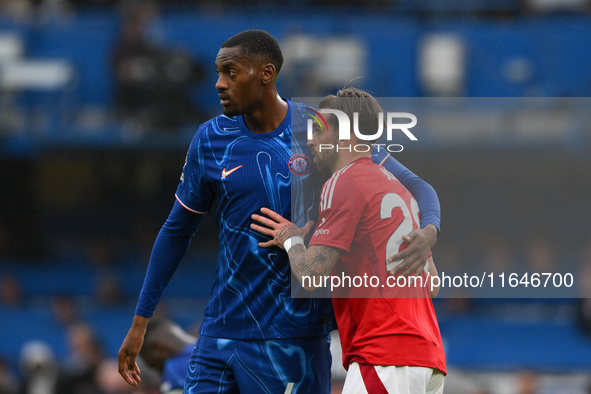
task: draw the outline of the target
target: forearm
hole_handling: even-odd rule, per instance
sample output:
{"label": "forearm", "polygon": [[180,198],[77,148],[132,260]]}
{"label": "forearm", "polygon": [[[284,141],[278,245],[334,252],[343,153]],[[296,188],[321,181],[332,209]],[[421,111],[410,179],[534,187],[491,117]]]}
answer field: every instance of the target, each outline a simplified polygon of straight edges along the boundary
{"label": "forearm", "polygon": [[437,227],[433,224],[432,223],[428,223],[423,227],[422,228],[423,231],[429,234],[430,239],[432,239],[432,243],[428,250],[430,250],[435,244],[439,235],[439,231]]}
{"label": "forearm", "polygon": [[[314,278],[323,274],[319,270],[318,262],[306,260],[308,249],[303,244],[299,244],[292,247],[288,253],[290,262],[290,266],[293,274],[307,291],[312,291],[316,288],[309,286],[305,286],[305,284],[311,285],[309,282],[315,283]],[[311,281],[304,281],[304,277],[311,278]]]}
{"label": "forearm", "polygon": [[142,338],[145,334],[147,329],[147,325],[150,318],[136,314],[135,314],[133,318],[130,330],[131,331],[141,334]]}
{"label": "forearm", "polygon": [[439,234],[440,228],[440,205],[437,194],[432,186],[418,177],[415,179],[410,180],[408,185],[404,185],[418,202],[420,214],[420,227],[424,229],[427,225],[432,224]]}
{"label": "forearm", "polygon": [[169,234],[167,230],[163,227],[158,235],[153,248],[148,267],[139,298],[135,313],[142,316],[151,317],[155,308],[158,303],[163,292],[173,275],[178,265],[182,259],[190,243],[190,239],[176,237]]}
{"label": "forearm", "polygon": [[288,253],[292,272],[307,291],[311,291],[315,290],[314,283],[322,283],[320,279],[324,276],[329,274],[335,262],[341,254],[338,249],[324,246],[314,246],[308,249],[302,244],[297,244],[290,248]]}

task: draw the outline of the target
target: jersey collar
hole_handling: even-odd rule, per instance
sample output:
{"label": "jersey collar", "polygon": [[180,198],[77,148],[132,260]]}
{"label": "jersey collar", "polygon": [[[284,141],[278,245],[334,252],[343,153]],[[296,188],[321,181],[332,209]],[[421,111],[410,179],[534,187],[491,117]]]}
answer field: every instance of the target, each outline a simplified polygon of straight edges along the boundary
{"label": "jersey collar", "polygon": [[281,124],[274,130],[270,132],[266,133],[256,133],[247,128],[242,115],[237,116],[237,121],[241,132],[245,135],[253,139],[271,139],[279,135],[288,130],[291,124],[291,114],[292,104],[290,100],[283,98],[288,104],[288,112],[285,118]]}

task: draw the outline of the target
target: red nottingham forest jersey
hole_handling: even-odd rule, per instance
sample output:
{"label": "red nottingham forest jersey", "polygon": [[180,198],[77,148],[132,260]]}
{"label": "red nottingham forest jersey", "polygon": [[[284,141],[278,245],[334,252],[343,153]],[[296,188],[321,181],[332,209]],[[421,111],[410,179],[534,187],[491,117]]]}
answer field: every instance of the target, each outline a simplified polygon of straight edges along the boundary
{"label": "red nottingham forest jersey", "polygon": [[[429,292],[429,286],[415,286],[403,288],[388,285],[388,278],[393,279],[388,273],[387,258],[400,250],[403,236],[418,227],[418,207],[413,197],[391,173],[368,158],[362,158],[336,172],[324,185],[321,196],[319,221],[309,245],[324,245],[338,248],[345,251],[331,272],[332,277],[351,278],[350,282],[342,281],[342,285],[350,289],[333,290],[333,303],[343,350],[343,364],[346,369],[352,361],[374,365],[390,365],[430,367],[446,372],[445,360],[440,333]],[[423,280],[428,276],[423,272]]]}

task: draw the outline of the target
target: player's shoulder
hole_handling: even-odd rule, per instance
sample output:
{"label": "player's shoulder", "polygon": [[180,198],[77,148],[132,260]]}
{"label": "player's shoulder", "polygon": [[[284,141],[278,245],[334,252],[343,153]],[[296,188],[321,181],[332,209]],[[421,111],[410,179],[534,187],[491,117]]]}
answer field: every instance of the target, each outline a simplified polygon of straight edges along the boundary
{"label": "player's shoulder", "polygon": [[356,172],[354,168],[356,163],[354,162],[345,166],[334,173],[333,172],[332,176],[329,178],[335,182],[338,181],[343,182],[343,183],[350,180],[355,172]]}
{"label": "player's shoulder", "polygon": [[308,105],[299,102],[291,101],[288,100],[288,102],[291,106],[292,116],[295,116],[303,118],[308,114],[310,113],[313,108]]}
{"label": "player's shoulder", "polygon": [[297,129],[306,130],[307,120],[312,118],[310,117],[318,112],[315,109],[308,105],[300,102],[288,101],[290,103],[291,113],[292,128]]}
{"label": "player's shoulder", "polygon": [[192,145],[197,146],[201,145],[205,142],[211,142],[213,136],[214,140],[216,135],[230,134],[239,132],[239,126],[236,117],[228,117],[223,115],[219,115],[204,122],[200,125],[193,136]]}
{"label": "player's shoulder", "polygon": [[374,190],[379,186],[383,186],[391,181],[398,182],[394,175],[384,167],[368,159],[364,159],[355,162],[342,173],[340,182],[342,187],[351,188],[359,191],[363,194],[368,191]]}
{"label": "player's shoulder", "polygon": [[239,132],[240,128],[238,122],[237,117],[230,117],[223,115],[219,115],[201,124],[198,129],[195,135],[201,137],[205,134],[214,133],[219,134]]}
{"label": "player's shoulder", "polygon": [[376,173],[380,168],[384,168],[380,164],[375,162],[369,157],[363,157],[353,162],[350,168],[349,172],[350,176],[359,176],[365,174]]}
{"label": "player's shoulder", "polygon": [[354,162],[347,165],[333,174],[324,184],[321,195],[321,208],[326,209],[334,206],[355,205],[365,199],[364,195],[368,186],[363,174],[365,173],[364,166]]}
{"label": "player's shoulder", "polygon": [[354,176],[356,172],[353,168],[355,163],[351,163],[346,166],[335,172],[325,183],[323,187],[324,193],[332,195],[336,194],[339,195],[346,192],[350,192],[355,183],[355,176]]}

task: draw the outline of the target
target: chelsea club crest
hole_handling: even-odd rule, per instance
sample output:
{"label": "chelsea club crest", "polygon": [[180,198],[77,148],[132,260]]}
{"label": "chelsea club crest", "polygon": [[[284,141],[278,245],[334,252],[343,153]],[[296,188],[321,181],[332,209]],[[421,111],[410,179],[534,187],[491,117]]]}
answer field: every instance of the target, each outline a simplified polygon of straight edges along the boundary
{"label": "chelsea club crest", "polygon": [[311,162],[310,158],[306,155],[302,153],[295,153],[290,159],[288,163],[290,171],[294,174],[300,176],[306,175],[310,171],[311,167]]}

